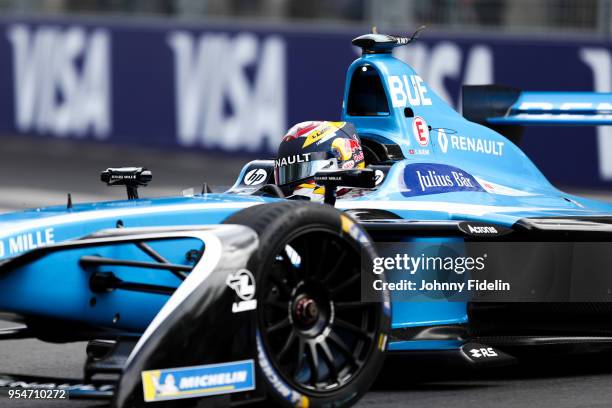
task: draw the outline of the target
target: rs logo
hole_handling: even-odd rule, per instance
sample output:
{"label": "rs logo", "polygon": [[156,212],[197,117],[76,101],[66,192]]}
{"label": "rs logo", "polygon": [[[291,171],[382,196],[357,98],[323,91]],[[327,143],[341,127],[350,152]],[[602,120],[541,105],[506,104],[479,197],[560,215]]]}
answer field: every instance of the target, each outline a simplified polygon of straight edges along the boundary
{"label": "rs logo", "polygon": [[253,169],[246,174],[244,178],[244,183],[247,185],[258,185],[262,183],[266,180],[268,176],[267,172],[263,169]]}
{"label": "rs logo", "polygon": [[494,349],[490,347],[488,348],[470,349],[469,351],[471,355],[473,358],[492,357],[497,357],[498,355]]}

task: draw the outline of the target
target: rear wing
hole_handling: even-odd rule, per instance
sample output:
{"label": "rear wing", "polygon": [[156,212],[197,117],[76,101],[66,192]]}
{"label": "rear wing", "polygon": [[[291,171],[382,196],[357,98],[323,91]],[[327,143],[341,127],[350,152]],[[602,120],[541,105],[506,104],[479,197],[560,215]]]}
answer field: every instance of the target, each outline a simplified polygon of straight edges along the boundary
{"label": "rear wing", "polygon": [[612,125],[612,93],[580,92],[530,92],[497,85],[484,85],[480,86],[463,86],[462,93],[463,116],[469,120],[489,127],[501,133],[513,141],[520,139],[521,126],[532,125],[578,125],[593,126]]}

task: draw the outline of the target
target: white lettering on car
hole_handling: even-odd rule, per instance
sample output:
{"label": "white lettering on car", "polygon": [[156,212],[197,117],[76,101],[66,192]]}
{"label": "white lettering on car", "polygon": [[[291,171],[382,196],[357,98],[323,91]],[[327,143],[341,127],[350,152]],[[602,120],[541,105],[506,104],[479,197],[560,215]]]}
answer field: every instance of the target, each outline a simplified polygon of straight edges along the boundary
{"label": "white lettering on car", "polygon": [[407,102],[412,106],[425,106],[432,105],[431,99],[426,95],[428,91],[422,78],[417,75],[406,76],[408,75],[396,76],[392,75],[388,77],[388,84],[391,95],[392,104],[394,108],[401,108],[407,106]]}
{"label": "white lettering on car", "polygon": [[[47,229],[38,230],[24,233],[10,237],[0,241],[0,257],[4,257],[5,255],[14,256],[27,251],[42,247],[55,242],[54,228],[45,228]],[[6,250],[8,247],[8,255]]]}

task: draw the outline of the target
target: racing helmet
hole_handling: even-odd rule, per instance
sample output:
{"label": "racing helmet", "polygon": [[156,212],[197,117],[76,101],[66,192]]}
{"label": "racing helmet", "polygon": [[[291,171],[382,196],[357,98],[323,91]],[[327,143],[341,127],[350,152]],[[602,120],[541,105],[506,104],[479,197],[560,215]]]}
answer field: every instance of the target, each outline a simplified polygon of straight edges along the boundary
{"label": "racing helmet", "polygon": [[360,140],[356,133],[354,125],[348,122],[310,121],[299,123],[292,127],[283,138],[279,146],[277,157],[275,161],[275,181],[278,186],[290,186],[308,181],[321,169],[348,169],[365,167],[364,155]]}

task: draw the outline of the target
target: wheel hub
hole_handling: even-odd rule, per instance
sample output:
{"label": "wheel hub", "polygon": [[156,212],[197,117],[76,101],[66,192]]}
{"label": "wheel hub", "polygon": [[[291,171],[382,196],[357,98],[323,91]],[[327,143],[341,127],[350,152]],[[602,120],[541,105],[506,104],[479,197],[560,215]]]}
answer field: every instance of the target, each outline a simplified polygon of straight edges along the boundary
{"label": "wheel hub", "polygon": [[308,337],[315,337],[321,333],[329,325],[333,315],[333,305],[329,298],[329,295],[318,285],[311,282],[300,282],[294,290],[290,305],[291,317],[301,335]]}
{"label": "wheel hub", "polygon": [[318,318],[320,313],[319,308],[316,301],[308,296],[304,295],[298,299],[295,303],[294,308],[294,313],[297,321],[306,326],[310,326],[316,322]]}

